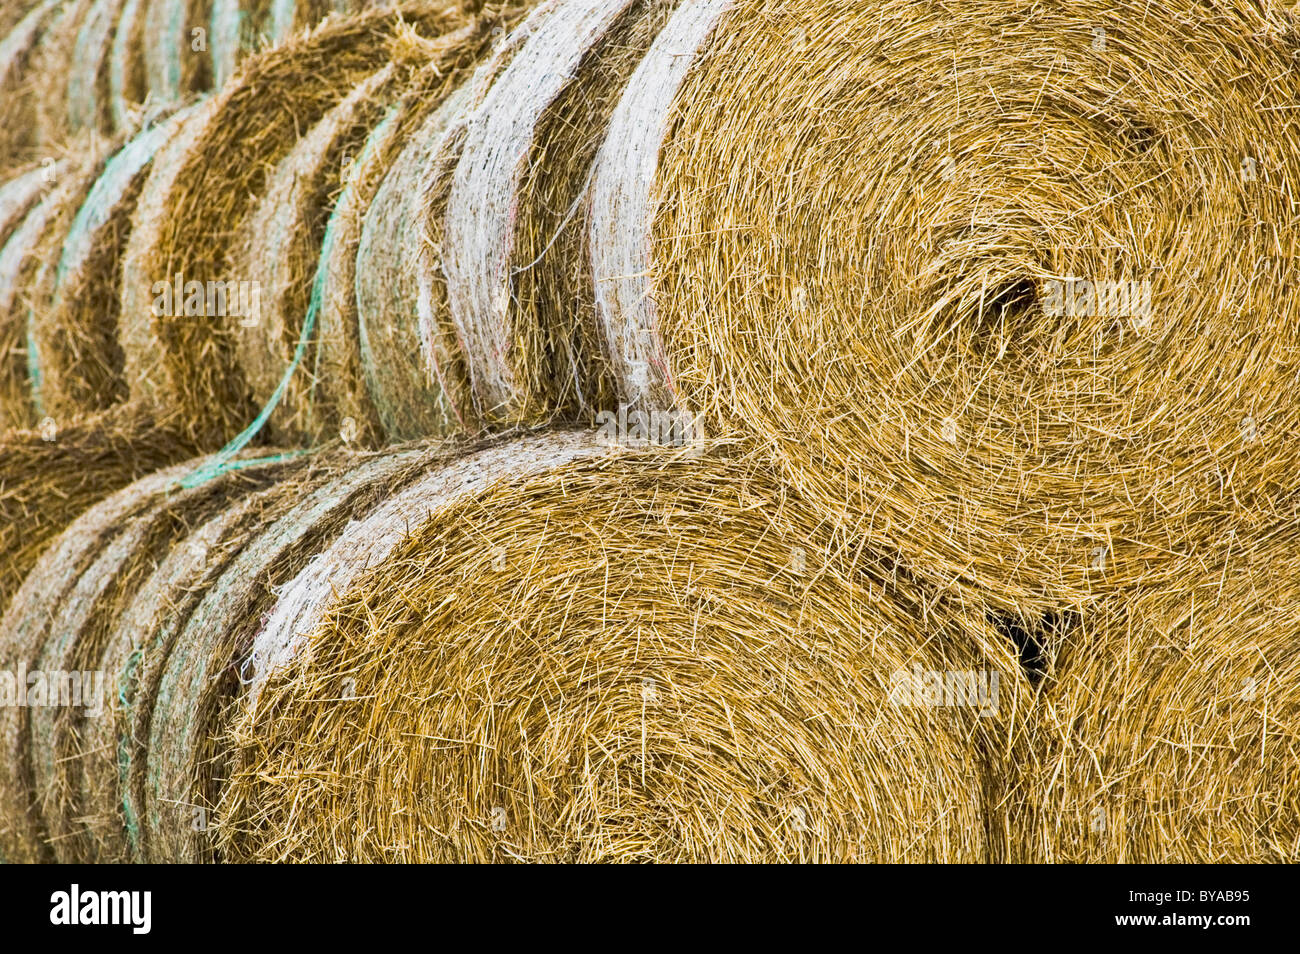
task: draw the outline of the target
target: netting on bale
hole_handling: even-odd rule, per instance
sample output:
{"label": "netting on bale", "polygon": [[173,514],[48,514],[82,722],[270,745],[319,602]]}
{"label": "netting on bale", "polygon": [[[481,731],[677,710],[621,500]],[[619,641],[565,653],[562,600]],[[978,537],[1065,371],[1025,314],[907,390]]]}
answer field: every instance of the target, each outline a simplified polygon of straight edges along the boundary
{"label": "netting on bale", "polygon": [[[208,580],[203,592],[153,637],[134,682],[132,720],[120,751],[120,778],[133,856],[146,861],[193,862],[213,859],[212,827],[219,785],[224,781],[226,755],[214,742],[231,703],[251,676],[244,662],[259,621],[275,604],[277,591],[342,530],[400,488],[437,449],[415,447],[367,457],[348,454],[327,462],[314,486],[298,488],[293,508],[270,524],[264,522],[248,535],[237,555]],[[205,824],[193,825],[196,814]]]}
{"label": "netting on bale", "polygon": [[[871,515],[864,531],[927,579],[1014,612],[1075,606],[1147,581],[1241,507],[1263,504],[1286,485],[1296,457],[1296,402],[1289,400],[1300,354],[1292,282],[1296,219],[1289,210],[1300,148],[1288,111],[1300,92],[1283,13],[1234,4],[1172,3],[1155,23],[1139,5],[1089,3],[1011,11],[1002,3],[845,2],[696,1],[682,4],[622,96],[596,164],[589,236],[600,323],[628,400],[703,411],[720,428],[749,434],[773,448],[795,486],[848,519]],[[1236,500],[1224,508],[1207,493],[1214,473],[1231,480]]]}
{"label": "netting on bale", "polygon": [[[1025,684],[1000,634],[896,577],[894,570],[797,503],[762,467],[722,457],[656,450],[613,454],[591,437],[560,435],[482,452],[501,456],[486,469],[475,455],[438,468],[342,537],[284,590],[256,646],[266,678],[250,687],[229,733],[235,759],[217,822],[221,855],[231,860],[567,860],[987,859],[1005,854],[1004,827],[989,821],[1005,782],[994,768],[1024,710]],[[986,675],[984,704],[945,705],[943,694],[923,698],[930,673]]]}
{"label": "netting on bale", "polygon": [[[19,673],[40,668],[35,664],[57,609],[72,595],[82,574],[89,569],[103,547],[118,534],[122,522],[141,512],[155,495],[165,492],[184,471],[184,464],[155,473],[108,496],[79,514],[34,564],[10,602],[7,598],[0,645],[5,673]],[[6,757],[0,760],[0,856],[10,863],[46,860],[52,856],[43,820],[34,796],[34,773],[29,742],[30,705],[17,705],[0,708],[0,740]]]}
{"label": "netting on bale", "polygon": [[189,111],[185,109],[169,117],[162,114],[109,158],[59,241],[60,249],[52,281],[42,288],[30,307],[34,352],[40,361],[42,411],[58,417],[80,412],[104,410],[125,400],[129,393],[118,335],[122,258],[128,241],[131,218],[155,153],[178,131]]}
{"label": "netting on bale", "polygon": [[435,211],[445,200],[470,111],[531,32],[547,4],[542,4],[508,34],[503,33],[472,71],[459,77],[455,87],[444,87],[436,105],[392,159],[363,215],[352,268],[357,326],[359,363],[371,403],[384,433],[391,441],[479,428],[468,398],[467,356],[449,320],[441,280],[441,218]]}
{"label": "netting on bale", "polygon": [[125,0],[118,16],[109,53],[107,72],[109,107],[113,128],[120,130],[136,125],[135,116],[146,99],[148,86],[143,50],[145,17],[148,0]]}
{"label": "netting on bale", "polygon": [[488,419],[534,419],[612,407],[612,382],[604,372],[599,338],[593,336],[592,285],[581,253],[587,210],[585,194],[593,159],[622,88],[678,4],[675,0],[630,0],[614,3],[577,0],[539,8],[526,41],[471,115],[446,208],[443,262],[452,319],[467,355],[477,410]]}
{"label": "netting on bale", "polygon": [[109,61],[114,31],[126,0],[95,0],[79,30],[68,71],[65,121],[68,129],[74,133],[84,129],[98,129],[107,133],[113,130],[109,80]]}
{"label": "netting on bale", "polygon": [[148,0],[143,10],[143,41],[144,63],[149,95],[159,102],[177,102],[188,94],[206,91],[212,88],[212,65],[207,39],[210,16],[211,0]]}
{"label": "netting on bale", "polygon": [[[356,84],[386,64],[395,31],[404,23],[430,35],[461,25],[461,14],[442,3],[412,3],[331,22],[251,59],[215,100],[192,118],[165,154],[159,157],[140,202],[124,266],[123,321],[129,325],[123,341],[128,369],[138,368],[165,406],[178,408],[204,447],[219,447],[253,418],[255,409],[237,359],[232,323],[227,316],[153,316],[147,307],[154,282],[227,282],[241,278],[230,274],[238,229],[273,172],[301,136],[350,93]],[[208,225],[215,219],[228,224],[228,229],[214,236]]]}
{"label": "netting on bale", "polygon": [[35,309],[47,301],[56,271],[51,263],[75,213],[96,178],[102,161],[96,149],[81,158],[53,160],[38,167],[40,186],[39,201],[29,205],[27,213],[9,234],[0,251],[0,427],[29,426],[45,415],[41,406],[42,358],[34,332]]}
{"label": "netting on bale", "polygon": [[[409,293],[414,262],[423,241],[418,217],[406,231],[395,231],[387,220],[375,215],[376,193],[382,188],[404,216],[409,212],[409,194],[422,170],[410,156],[423,153],[423,145],[436,140],[438,124],[454,109],[446,103],[456,95],[496,38],[523,14],[525,3],[510,3],[488,7],[457,29],[428,40],[408,31],[400,36],[393,55],[424,63],[411,78],[401,98],[378,124],[353,156],[325,229],[307,317],[319,330],[311,370],[310,413],[316,437],[343,433],[358,446],[377,446],[386,440],[470,430],[474,423],[461,415],[449,421],[441,383],[432,388],[427,382],[444,382],[449,391],[462,378],[453,355],[441,377],[422,360]],[[363,275],[358,273],[359,249],[367,223],[371,224]],[[401,174],[392,170],[399,157],[403,159]],[[357,308],[362,295],[367,307]]]}
{"label": "netting on bale", "polygon": [[34,104],[37,141],[45,149],[53,148],[67,140],[71,132],[68,123],[68,107],[73,92],[78,39],[93,13],[97,0],[65,0],[56,10],[42,32],[31,53],[31,58],[25,72],[25,80]]}
{"label": "netting on bale", "polygon": [[1016,801],[1014,840],[1021,860],[1054,863],[1293,863],[1300,858],[1300,600],[1295,571],[1298,513],[1290,512],[1252,538],[1226,538],[1183,568],[1181,587],[1143,591],[1086,621],[1077,636],[1059,647],[1036,702],[1032,752],[1024,761],[1024,783]]}
{"label": "netting on bale", "polygon": [[338,188],[348,157],[358,150],[384,111],[395,70],[389,65],[363,81],[304,136],[278,166],[257,205],[243,226],[240,246],[234,251],[234,274],[254,283],[256,298],[251,309],[243,309],[236,340],[240,366],[251,388],[254,402],[264,407],[274,399],[276,407],[265,428],[271,439],[300,444],[312,431],[310,399],[316,389],[311,377],[318,332],[309,316],[314,274],[317,270],[331,201]]}
{"label": "netting on bale", "polygon": [[[105,753],[94,753],[94,725],[111,718],[110,671],[102,667],[114,623],[161,558],[187,538],[190,530],[242,499],[272,486],[279,491],[299,482],[294,472],[302,469],[303,459],[277,460],[231,470],[196,487],[169,481],[159,487],[155,478],[146,478],[129,516],[118,515],[107,539],[82,538],[93,543],[90,559],[52,568],[48,562],[65,555],[56,543],[29,578],[42,584],[32,602],[11,607],[18,628],[28,639],[9,649],[30,660],[30,668],[44,673],[81,674],[82,704],[33,706],[27,718],[28,748],[35,800],[42,823],[42,834],[59,862],[90,859],[93,845],[102,842],[108,833],[95,828],[112,820],[88,816],[83,795],[86,787],[116,789],[116,772],[85,772],[104,765],[93,756],[114,753],[115,745]],[[76,580],[70,587],[59,583],[69,566],[75,566]],[[55,583],[44,583],[54,573]]]}

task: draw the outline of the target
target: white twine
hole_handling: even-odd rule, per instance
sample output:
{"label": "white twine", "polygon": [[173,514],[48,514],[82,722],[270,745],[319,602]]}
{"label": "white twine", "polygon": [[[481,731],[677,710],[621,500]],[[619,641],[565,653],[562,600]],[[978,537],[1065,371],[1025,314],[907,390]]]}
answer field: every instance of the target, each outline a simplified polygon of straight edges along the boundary
{"label": "white twine", "polygon": [[250,701],[254,705],[269,675],[294,663],[301,656],[311,636],[335,601],[345,595],[363,572],[385,560],[413,529],[434,518],[437,513],[480,494],[499,481],[517,479],[556,469],[579,459],[609,455],[610,446],[591,433],[569,432],[527,437],[433,464],[429,472],[363,519],[351,522],[329,549],[316,556],[284,590],[255,640],[254,651],[245,666],[250,670]]}
{"label": "white twine", "polygon": [[[420,181],[420,170],[435,170],[448,163],[446,158],[462,126],[473,92],[471,83],[457,88],[430,114],[410,142],[403,147],[384,176],[363,218],[355,254],[356,262],[371,260],[372,249],[384,249],[402,258],[397,267],[414,271],[419,290],[422,270],[418,263],[424,244],[417,238],[419,213],[422,208],[422,194],[411,185]],[[383,302],[372,301],[358,280],[353,282],[364,379],[381,417],[400,400],[388,389],[387,377],[402,366],[373,353],[369,328],[406,317],[390,315]],[[425,380],[413,383],[416,394],[437,383],[450,411],[452,397],[442,382],[442,372],[435,348],[434,330],[436,321],[431,302],[417,293],[416,311],[417,333],[421,342],[421,362]],[[362,277],[358,270],[353,279]]]}
{"label": "white twine", "polygon": [[672,16],[633,75],[615,111],[594,165],[589,226],[589,243],[597,316],[614,370],[627,403],[653,407],[655,393],[671,389],[671,377],[659,338],[652,269],[652,230],[657,210],[656,179],[660,152],[666,136],[673,105],[688,72],[734,0],[687,0]]}
{"label": "white twine", "polygon": [[[557,0],[548,0],[494,46],[487,60],[475,69],[469,80],[454,92],[426,122],[425,130],[434,144],[427,154],[423,174],[418,185],[418,209],[422,218],[457,159],[458,151],[464,140],[467,123],[473,111],[487,94],[496,78],[509,63],[520,47],[527,42]],[[434,286],[443,275],[442,247],[433,243],[426,234],[421,233],[416,262],[417,296],[417,317],[424,367],[428,381],[442,381],[437,343],[439,332]]]}
{"label": "white twine", "polygon": [[214,89],[220,90],[235,71],[241,50],[243,16],[240,0],[213,0],[210,22],[210,36],[209,47],[212,65]]}
{"label": "white twine", "polygon": [[487,412],[510,416],[528,402],[509,356],[516,336],[511,321],[511,267],[517,211],[517,191],[526,170],[537,124],[546,110],[574,79],[581,60],[634,0],[570,0],[539,10],[534,32],[495,82],[469,121],[465,144],[454,177],[446,214],[443,261],[450,311],[463,345],[474,396]]}
{"label": "white twine", "polygon": [[[24,266],[44,235],[47,224],[60,210],[69,197],[70,186],[66,183],[47,193],[41,201],[29,210],[21,222],[12,232],[0,252],[0,315],[7,313],[14,305],[19,289],[19,280]],[[60,161],[52,167],[55,178],[62,183],[68,170],[66,162]],[[47,170],[43,168],[36,171],[43,173]]]}
{"label": "white twine", "polygon": [[391,78],[396,68],[390,64],[356,85],[349,94],[308,131],[278,165],[255,208],[247,226],[247,259],[239,265],[238,279],[257,277],[261,284],[260,313],[237,339],[243,361],[248,365],[257,401],[266,401],[278,383],[290,358],[283,334],[285,325],[296,318],[285,313],[285,296],[290,293],[290,242],[307,224],[302,219],[316,210],[304,207],[303,195],[317,184],[323,163],[340,135],[354,123],[359,112]]}

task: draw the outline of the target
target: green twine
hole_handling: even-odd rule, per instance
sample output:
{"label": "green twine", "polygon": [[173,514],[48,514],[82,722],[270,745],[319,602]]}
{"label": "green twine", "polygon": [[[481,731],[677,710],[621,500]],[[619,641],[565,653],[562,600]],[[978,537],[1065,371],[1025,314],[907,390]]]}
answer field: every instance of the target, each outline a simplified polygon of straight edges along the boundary
{"label": "green twine", "polygon": [[[263,428],[284,396],[291,378],[304,358],[317,322],[328,277],[328,265],[336,238],[335,224],[340,210],[350,195],[352,180],[350,175],[328,219],[325,235],[313,280],[309,304],[293,356],[273,393],[251,424],[211,458],[179,481],[181,487],[194,488],[224,473],[266,463],[278,462],[314,452],[315,448],[288,452],[267,457],[235,461],[234,459]],[[396,115],[396,107],[390,107],[388,113],[373,132],[356,164],[357,169],[366,161],[380,132]]]}

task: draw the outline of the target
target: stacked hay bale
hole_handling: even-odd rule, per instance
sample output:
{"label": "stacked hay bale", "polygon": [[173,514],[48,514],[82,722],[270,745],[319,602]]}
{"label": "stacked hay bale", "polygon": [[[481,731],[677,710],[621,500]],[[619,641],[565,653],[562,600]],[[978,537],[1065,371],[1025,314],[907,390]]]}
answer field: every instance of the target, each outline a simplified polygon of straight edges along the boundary
{"label": "stacked hay bale", "polygon": [[[154,561],[174,547],[192,525],[201,524],[234,500],[284,479],[285,463],[239,469],[196,487],[177,486],[177,482],[193,465],[182,465],[147,476],[88,510],[44,553],[13,600],[4,619],[6,672],[22,666],[53,679],[64,673],[83,674],[81,706],[50,697],[41,704],[7,708],[0,716],[6,746],[5,771],[0,783],[5,818],[31,821],[27,832],[8,830],[2,850],[6,860],[36,860],[31,853],[67,861],[87,858],[90,833],[85,830],[80,796],[83,747],[91,720],[103,717],[108,694],[99,665],[115,618],[154,568]],[[83,676],[99,672],[101,682],[86,685]]]}
{"label": "stacked hay bale", "polygon": [[[0,361],[0,423],[4,426],[28,426],[45,415],[42,403],[43,366],[35,331],[36,313],[50,298],[57,270],[52,265],[75,217],[101,170],[104,154],[94,143],[82,144],[89,151],[79,156],[41,164],[34,180],[16,186],[24,197],[40,196],[8,236],[0,252]],[[39,180],[39,193],[29,190]]]}
{"label": "stacked hay bale", "polygon": [[160,116],[108,159],[66,230],[58,230],[57,268],[47,272],[46,284],[31,297],[30,318],[32,346],[28,356],[39,371],[41,410],[58,418],[77,413],[104,410],[125,400],[129,392],[123,373],[123,356],[118,340],[121,261],[128,239],[131,217],[155,153],[177,132],[189,110],[170,116]]}
{"label": "stacked hay bale", "polygon": [[[359,82],[383,69],[400,23],[434,34],[461,24],[462,14],[439,3],[416,3],[333,22],[251,60],[219,97],[199,109],[158,158],[137,208],[124,263],[122,298],[123,345],[128,376],[142,397],[180,410],[201,446],[218,447],[254,418],[255,409],[237,354],[233,324],[226,316],[202,316],[200,320],[152,314],[153,284],[180,275],[182,282],[225,282],[248,278],[230,274],[238,243],[238,229],[279,162],[289,154],[302,133],[344,100]],[[230,224],[230,230],[213,237],[207,224],[215,218]],[[283,101],[293,102],[292,111],[265,107]]]}
{"label": "stacked hay bale", "polygon": [[1289,512],[1250,540],[1225,536],[1184,571],[1185,587],[1148,590],[1096,617],[1058,650],[1051,672],[1040,691],[1019,809],[1013,814],[1018,857],[1033,862],[1140,863],[1231,863],[1294,862],[1300,855],[1300,651],[1300,603],[1294,558],[1300,514]]}
{"label": "stacked hay bale", "polygon": [[[589,437],[574,437],[558,459],[553,436],[534,446],[502,445],[491,465],[475,455],[436,470],[346,533],[282,592],[250,658],[266,675],[254,682],[230,737],[236,765],[218,821],[222,855],[233,860],[985,860],[1003,855],[1006,845],[986,813],[1002,797],[1001,756],[1024,709],[1026,683],[1000,635],[916,588],[794,499],[760,467],[724,457],[655,450],[612,456]],[[998,696],[973,705],[926,704],[920,673],[985,673]]]}
{"label": "stacked hay bale", "polygon": [[[1294,180],[1300,169],[1294,15],[1272,6],[1176,2],[1157,23],[1129,2],[1010,11],[1000,1],[856,0],[834,8],[807,0],[419,0],[315,23],[351,3],[213,0],[52,0],[0,21],[4,109],[39,132],[4,134],[0,201],[0,425],[41,426],[0,436],[0,667],[106,673],[106,712],[0,707],[0,858],[61,861],[804,860],[1252,861],[1300,858],[1292,587],[1300,329],[1294,297]],[[380,454],[244,450],[253,441],[298,448],[475,434],[479,443],[408,445]],[[649,444],[698,415],[726,446],[665,449]],[[567,425],[615,420],[622,449]],[[30,162],[80,128],[66,159]],[[219,95],[172,112],[215,81]],[[273,44],[239,66],[239,50]]]}
{"label": "stacked hay bale", "polygon": [[62,0],[44,0],[27,11],[24,16],[8,27],[0,42],[0,175],[5,175],[18,166],[37,159],[36,113],[35,98],[29,68],[33,55],[47,25],[54,19]]}
{"label": "stacked hay bale", "polygon": [[61,422],[46,420],[39,429],[4,431],[0,438],[0,605],[5,607],[49,542],[89,507],[135,480],[193,455],[194,448],[171,422],[135,407]]}
{"label": "stacked hay bale", "polygon": [[628,399],[657,407],[685,406],[770,445],[794,484],[935,583],[1008,612],[1058,611],[1144,584],[1287,486],[1297,458],[1300,408],[1293,399],[1300,330],[1289,293],[1296,236],[1289,196],[1300,171],[1300,139],[1286,112],[1300,94],[1291,40],[1252,5],[1173,3],[1156,24],[1135,5],[1082,2],[1009,14],[1004,3],[853,2],[828,10],[819,2],[699,0],[682,6],[623,95],[596,165],[590,238],[600,321]]}

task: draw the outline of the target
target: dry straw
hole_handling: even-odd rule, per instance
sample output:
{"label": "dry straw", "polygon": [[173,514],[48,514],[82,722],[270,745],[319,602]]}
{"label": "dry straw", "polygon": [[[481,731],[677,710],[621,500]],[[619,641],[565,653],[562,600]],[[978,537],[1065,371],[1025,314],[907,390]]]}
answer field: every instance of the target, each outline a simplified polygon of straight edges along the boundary
{"label": "dry straw", "polygon": [[1254,537],[1226,538],[1182,570],[1182,586],[1144,591],[1087,621],[1083,631],[1060,647],[1037,701],[1032,758],[1027,758],[1014,838],[1023,861],[1064,863],[1294,863],[1300,859],[1300,601],[1295,570],[1298,514],[1293,513]]}
{"label": "dry straw", "polygon": [[519,50],[466,121],[465,139],[444,213],[443,262],[451,318],[467,357],[477,412],[489,420],[534,420],[611,407],[614,394],[592,315],[594,292],[583,252],[589,207],[586,194],[593,161],[620,93],[678,3],[674,0],[646,0],[610,3],[576,0],[540,6],[530,20]]}
{"label": "dry straw", "polygon": [[[251,691],[229,736],[236,757],[219,816],[219,845],[229,860],[709,860],[986,859],[1005,855],[1004,828],[991,817],[1005,789],[1001,761],[1025,702],[1025,687],[1000,635],[915,588],[790,497],[765,469],[739,461],[654,449],[614,455],[592,438],[560,434],[495,447],[437,468],[336,543],[285,590],[257,645],[270,677]],[[984,706],[928,705],[911,689],[920,672],[996,673],[1000,694]]]}
{"label": "dry straw", "polygon": [[0,607],[5,607],[49,542],[90,506],[142,476],[192,456],[194,451],[175,427],[138,408],[124,408],[107,413],[64,421],[46,420],[40,430],[11,430],[0,433]]}
{"label": "dry straw", "polygon": [[[242,244],[234,253],[234,273],[257,284],[254,314],[242,315],[236,340],[240,365],[250,386],[255,403],[265,405],[277,391],[288,370],[293,372],[286,388],[266,429],[272,440],[299,444],[311,431],[310,399],[315,389],[310,374],[318,332],[305,324],[331,203],[351,155],[355,155],[382,114],[396,69],[389,65],[363,81],[304,136],[278,166],[257,205],[242,228]],[[309,347],[297,357],[300,340]]]}
{"label": "dry straw", "polygon": [[35,105],[36,131],[40,145],[47,149],[67,141],[70,132],[68,121],[68,105],[75,90],[74,82],[78,40],[87,21],[91,17],[97,0],[65,0],[46,26],[31,55],[31,61],[26,70],[26,79]]}
{"label": "dry straw", "polygon": [[[182,276],[184,281],[229,281],[238,225],[251,210],[276,165],[291,151],[298,138],[387,61],[394,33],[403,21],[429,34],[458,25],[460,15],[442,3],[415,3],[330,22],[282,47],[251,58],[211,105],[192,118],[165,156],[160,156],[140,202],[124,267],[123,322],[131,326],[123,338],[128,368],[138,368],[167,406],[178,408],[203,446],[218,447],[252,419],[254,407],[238,364],[231,319],[218,317],[180,319],[150,315],[152,283]],[[214,235],[209,225],[215,220],[228,224],[228,230]]]}
{"label": "dry straw", "polygon": [[84,20],[78,33],[71,61],[68,66],[66,110],[67,128],[74,133],[84,129],[98,129],[108,134],[114,128],[110,101],[109,64],[113,35],[126,0],[95,0]]}
{"label": "dry straw", "polygon": [[[544,4],[508,33],[500,22],[491,33],[500,37],[487,54],[481,42],[472,45],[482,55],[473,71],[457,74],[455,85],[441,88],[436,107],[421,115],[422,122],[391,161],[365,213],[353,265],[359,363],[376,416],[387,438],[400,439],[477,429],[479,423],[470,406],[465,353],[447,314],[441,267],[441,213],[470,113],[532,29]],[[412,230],[420,240],[409,241]]]}
{"label": "dry straw", "polygon": [[[1291,481],[1300,430],[1293,391],[1300,337],[1294,306],[1295,217],[1290,212],[1300,141],[1288,111],[1300,92],[1282,11],[1263,17],[1246,5],[1203,6],[1179,0],[1154,21],[1140,4],[1082,3],[1008,13],[1005,3],[842,3],[696,0],[682,5],[623,95],[593,177],[592,258],[602,325],[629,398],[702,410],[711,422],[771,444],[795,486],[848,519],[870,515],[864,531],[926,578],[1011,611],[1070,606],[1141,583],[1218,531],[1224,516],[1266,501]],[[1052,281],[1124,282],[1126,294],[1093,297],[1081,283],[1055,308]]]}
{"label": "dry straw", "polygon": [[34,50],[45,30],[60,8],[61,0],[45,0],[30,9],[0,40],[0,175],[37,157],[36,119],[33,88],[29,70]]}
{"label": "dry straw", "polygon": [[52,281],[40,291],[31,305],[34,352],[40,359],[42,410],[59,418],[77,412],[103,410],[124,400],[128,394],[118,333],[122,257],[128,240],[131,217],[155,153],[176,133],[188,113],[184,111],[170,117],[159,116],[154,124],[140,132],[109,158],[64,234]]}
{"label": "dry straw", "polygon": [[[462,27],[428,41],[408,31],[400,36],[394,55],[427,63],[412,78],[401,100],[376,127],[351,166],[327,225],[312,299],[318,309],[319,337],[313,377],[313,407],[319,434],[346,432],[351,440],[365,447],[406,436],[445,433],[450,428],[447,406],[469,405],[462,393],[464,375],[451,331],[443,337],[446,368],[432,368],[424,361],[411,308],[412,294],[395,295],[394,289],[409,289],[422,246],[419,214],[408,232],[395,231],[388,220],[374,212],[380,187],[388,198],[381,203],[406,219],[425,173],[420,158],[441,140],[441,127],[461,110],[457,103],[474,68],[487,57],[489,46],[523,15],[526,4],[514,2],[486,6]],[[359,247],[368,222],[371,229],[362,273],[358,272]],[[456,431],[474,426],[462,413],[454,414]],[[357,297],[366,297],[365,326]],[[443,393],[458,395],[448,402]]]}
{"label": "dry straw", "polygon": [[144,62],[149,94],[154,100],[167,103],[179,101],[188,94],[206,91],[212,86],[212,65],[207,43],[208,15],[212,0],[148,0],[143,13],[144,24],[143,39]]}
{"label": "dry straw", "polygon": [[42,191],[39,201],[31,205],[20,223],[12,229],[0,252],[0,426],[29,426],[43,415],[40,404],[41,365],[37,342],[32,334],[34,310],[48,300],[55,273],[51,263],[76,211],[95,180],[100,165],[93,152],[81,161],[63,160],[42,163],[39,169]]}
{"label": "dry straw", "polygon": [[243,664],[259,621],[275,606],[278,592],[313,555],[328,547],[339,532],[403,486],[434,450],[416,447],[368,457],[345,455],[326,459],[312,476],[277,501],[278,519],[263,519],[246,533],[236,554],[215,574],[208,574],[202,592],[149,636],[137,675],[130,680],[131,722],[119,736],[119,778],[132,856],[147,861],[190,862],[212,860],[211,826],[220,784],[226,776],[226,752],[214,744],[230,705],[251,675]]}
{"label": "dry straw", "polygon": [[29,753],[33,790],[43,824],[43,834],[59,862],[89,860],[92,847],[107,835],[96,828],[104,822],[87,814],[83,792],[105,786],[116,789],[116,772],[93,772],[96,740],[93,730],[102,720],[111,720],[111,702],[104,663],[114,623],[162,559],[188,537],[188,531],[240,500],[271,486],[279,488],[295,483],[292,471],[301,468],[301,458],[233,469],[213,480],[191,487],[145,477],[138,495],[124,491],[134,499],[134,513],[117,517],[105,539],[95,541],[89,533],[81,539],[94,545],[88,561],[74,557],[67,565],[78,566],[75,582],[69,587],[48,562],[66,555],[57,542],[32,572],[35,581],[55,580],[43,586],[33,602],[12,607],[14,630],[28,637],[9,650],[30,661],[29,667],[47,673],[99,673],[100,679],[87,704],[84,680],[82,705],[33,707],[28,715]]}
{"label": "dry straw", "polygon": [[108,97],[112,124],[115,129],[121,130],[135,126],[134,114],[141,108],[147,94],[147,79],[144,61],[144,31],[147,0],[125,0],[118,15],[110,50],[107,69]]}
{"label": "dry straw", "polygon": [[305,489],[300,475],[297,480],[282,480],[271,488],[228,501],[226,508],[191,532],[156,561],[156,566],[117,616],[105,620],[110,629],[99,666],[109,687],[106,714],[84,722],[81,755],[80,817],[89,843],[85,860],[115,863],[138,857],[140,834],[126,780],[142,749],[132,731],[142,706],[151,701],[140,675],[149,661],[167,649],[166,639],[183,624],[208,587],[248,539]]}
{"label": "dry straw", "polygon": [[[123,522],[140,513],[156,495],[164,492],[183,471],[183,466],[157,472],[108,496],[101,492],[97,505],[82,510],[77,518],[56,528],[65,531],[37,560],[21,567],[12,555],[5,570],[21,572],[25,578],[6,610],[0,630],[6,635],[0,643],[4,673],[40,669],[36,663],[58,608],[74,595],[79,581],[102,550],[117,534]],[[45,827],[34,796],[34,772],[29,744],[29,706],[8,706],[0,708],[0,739],[5,757],[0,760],[0,856],[9,863],[48,859],[53,852],[45,840]],[[27,521],[37,533],[52,521],[49,514],[42,519]],[[12,438],[4,450],[4,457],[9,457]],[[24,528],[15,520],[13,526],[20,531]],[[0,457],[0,468],[10,462]],[[15,502],[6,495],[6,506]],[[85,473],[91,469],[79,461]]]}

